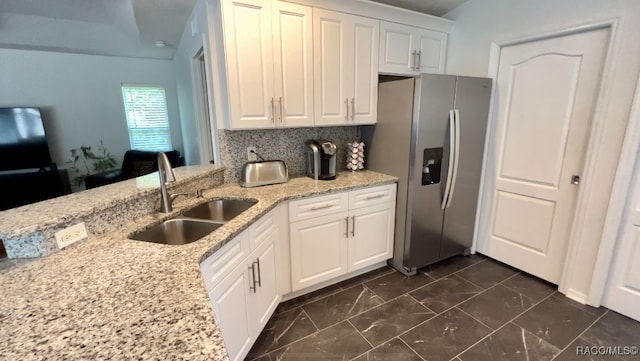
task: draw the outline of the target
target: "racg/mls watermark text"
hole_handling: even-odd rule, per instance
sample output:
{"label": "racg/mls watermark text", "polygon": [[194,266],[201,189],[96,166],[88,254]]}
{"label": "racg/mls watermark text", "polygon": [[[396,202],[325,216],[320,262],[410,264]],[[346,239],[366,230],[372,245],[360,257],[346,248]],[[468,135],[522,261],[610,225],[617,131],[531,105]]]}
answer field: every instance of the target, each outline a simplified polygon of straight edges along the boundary
{"label": "racg/mls watermark text", "polygon": [[607,356],[635,356],[639,354],[639,346],[576,346],[576,355],[580,355]]}

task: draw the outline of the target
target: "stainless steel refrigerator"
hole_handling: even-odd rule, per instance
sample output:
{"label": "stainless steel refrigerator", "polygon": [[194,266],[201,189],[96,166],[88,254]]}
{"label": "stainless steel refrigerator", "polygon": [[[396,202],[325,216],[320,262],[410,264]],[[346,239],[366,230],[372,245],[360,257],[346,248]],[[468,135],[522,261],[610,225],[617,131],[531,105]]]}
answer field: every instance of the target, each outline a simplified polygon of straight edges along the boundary
{"label": "stainless steel refrigerator", "polygon": [[419,268],[457,254],[467,253],[472,244],[475,222],[492,83],[491,79],[443,75],[424,74],[416,78],[380,77],[378,97],[378,120],[376,125],[363,127],[362,134],[366,144],[365,168],[399,177],[397,197],[395,242],[392,266],[410,276]]}

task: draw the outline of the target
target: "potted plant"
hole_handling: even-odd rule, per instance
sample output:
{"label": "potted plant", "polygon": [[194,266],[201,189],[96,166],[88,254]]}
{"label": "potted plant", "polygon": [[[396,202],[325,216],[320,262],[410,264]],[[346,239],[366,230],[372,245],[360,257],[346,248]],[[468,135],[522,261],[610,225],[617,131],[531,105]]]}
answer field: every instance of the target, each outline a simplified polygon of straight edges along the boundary
{"label": "potted plant", "polygon": [[73,181],[76,186],[80,187],[84,181],[85,177],[94,173],[99,173],[113,169],[114,169],[117,163],[114,157],[106,149],[101,139],[97,149],[97,154],[92,151],[90,146],[83,145],[78,148],[70,149],[71,157],[66,163],[69,164],[69,168],[73,173]]}

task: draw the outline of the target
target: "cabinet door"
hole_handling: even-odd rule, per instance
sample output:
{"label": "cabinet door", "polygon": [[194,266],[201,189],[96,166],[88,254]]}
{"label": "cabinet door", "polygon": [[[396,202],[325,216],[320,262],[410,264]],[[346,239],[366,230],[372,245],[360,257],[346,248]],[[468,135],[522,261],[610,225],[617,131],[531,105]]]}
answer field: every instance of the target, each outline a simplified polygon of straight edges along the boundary
{"label": "cabinet door", "polygon": [[254,336],[258,336],[275,310],[280,300],[280,296],[278,293],[276,267],[275,256],[276,258],[275,242],[279,235],[278,229],[274,228],[267,237],[267,238],[249,259],[257,262],[257,275],[259,282],[259,286],[256,294],[257,298],[258,322],[258,328],[257,332]]}
{"label": "cabinet door", "polygon": [[439,32],[416,28],[415,38],[416,42],[416,48],[419,52],[419,57],[418,57],[420,73],[444,74],[445,68],[445,63],[447,40],[447,34]]}
{"label": "cabinet door", "polygon": [[230,0],[225,0],[223,4],[223,12],[225,47],[231,120],[231,128],[260,128],[273,126],[275,121],[274,116],[275,106],[273,96],[274,82],[272,46],[271,10],[269,1],[249,0],[236,1]]}
{"label": "cabinet door", "polygon": [[312,8],[280,1],[274,1],[273,6],[273,46],[275,82],[276,122],[276,126],[313,126],[313,47]]}
{"label": "cabinet door", "polygon": [[379,65],[379,73],[409,75],[413,75],[417,73],[415,66],[416,57],[414,52],[417,50],[414,46],[414,27],[382,21],[380,27]]}
{"label": "cabinet door", "polygon": [[349,71],[352,67],[346,67],[346,64],[352,63],[353,49],[348,49],[345,43],[349,38],[348,34],[354,30],[350,15],[317,9],[313,9],[313,26],[314,62],[314,99],[315,125],[346,125],[349,100],[352,96],[352,90],[350,86],[354,75]]}
{"label": "cabinet door", "polygon": [[290,225],[290,241],[292,284],[292,290],[295,291],[347,273],[348,261],[347,255],[348,245],[346,237],[347,231],[347,211],[320,217],[292,223]]}
{"label": "cabinet door", "polygon": [[348,48],[354,50],[353,59],[353,63],[349,64],[350,68],[348,72],[353,74],[353,94],[350,100],[350,114],[348,123],[363,124],[373,124],[377,122],[377,108],[379,37],[379,21],[367,18],[352,16],[353,32],[351,38],[353,42]]}
{"label": "cabinet door", "polygon": [[231,274],[217,285],[210,293],[210,297],[216,318],[221,331],[230,361],[243,360],[246,355],[249,351],[254,340],[254,336],[257,330],[256,326],[255,300],[249,287],[253,285],[250,272],[245,263],[240,263]]}
{"label": "cabinet door", "polygon": [[395,211],[394,202],[385,203],[350,211],[350,226],[348,254],[349,262],[348,271],[351,272],[362,268],[388,259],[393,256],[394,221]]}

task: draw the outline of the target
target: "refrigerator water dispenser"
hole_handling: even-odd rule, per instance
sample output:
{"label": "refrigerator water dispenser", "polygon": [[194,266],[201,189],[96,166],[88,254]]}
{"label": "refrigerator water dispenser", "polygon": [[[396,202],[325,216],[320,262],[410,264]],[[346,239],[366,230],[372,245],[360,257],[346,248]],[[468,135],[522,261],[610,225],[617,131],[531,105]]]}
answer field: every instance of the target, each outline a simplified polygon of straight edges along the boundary
{"label": "refrigerator water dispenser", "polygon": [[430,148],[424,149],[423,154],[422,180],[421,185],[427,185],[436,184],[440,182],[441,174],[441,167],[443,152],[442,146],[437,148]]}

